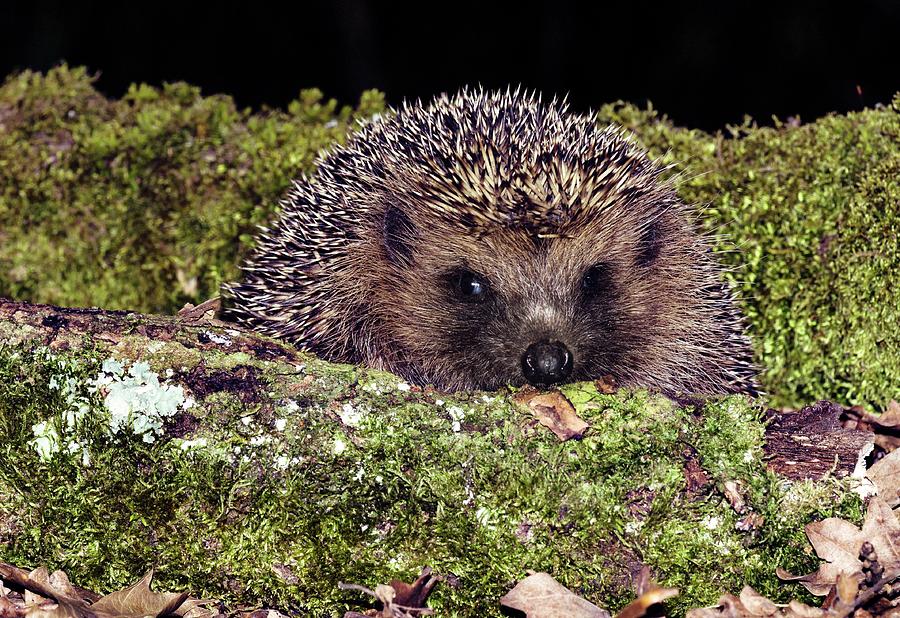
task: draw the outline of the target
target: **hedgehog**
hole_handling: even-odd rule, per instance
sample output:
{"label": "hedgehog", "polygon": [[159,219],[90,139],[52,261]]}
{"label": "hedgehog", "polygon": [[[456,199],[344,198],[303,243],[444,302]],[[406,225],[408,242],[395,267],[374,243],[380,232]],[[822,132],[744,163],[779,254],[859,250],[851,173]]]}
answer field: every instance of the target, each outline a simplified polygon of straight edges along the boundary
{"label": "hedgehog", "polygon": [[316,174],[294,181],[273,224],[259,235],[255,249],[242,266],[242,279],[223,288],[224,315],[263,334],[287,340],[325,359],[391,371],[411,383],[446,390],[489,390],[528,384],[542,387],[609,376],[620,386],[644,387],[670,394],[757,393],[757,381],[744,319],[694,210],[678,197],[668,169],[651,158],[618,126],[599,126],[594,115],[571,112],[564,100],[542,101],[540,96],[519,91],[488,91],[478,88],[438,97],[428,104],[406,103],[361,125],[345,142],[318,156]]}

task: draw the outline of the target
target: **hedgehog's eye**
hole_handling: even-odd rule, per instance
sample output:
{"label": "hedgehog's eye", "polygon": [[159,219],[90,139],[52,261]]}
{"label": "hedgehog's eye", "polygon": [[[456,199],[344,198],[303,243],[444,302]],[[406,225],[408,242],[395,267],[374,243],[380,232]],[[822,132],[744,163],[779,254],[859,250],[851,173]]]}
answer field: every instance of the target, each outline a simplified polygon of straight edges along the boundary
{"label": "hedgehog's eye", "polygon": [[602,293],[610,286],[611,282],[612,269],[611,265],[605,262],[600,262],[589,267],[582,277],[581,287],[582,291],[586,298],[590,299]]}
{"label": "hedgehog's eye", "polygon": [[489,290],[489,285],[486,279],[478,274],[466,269],[458,269],[453,271],[449,275],[449,282],[456,295],[462,300],[470,302],[480,302],[487,298]]}

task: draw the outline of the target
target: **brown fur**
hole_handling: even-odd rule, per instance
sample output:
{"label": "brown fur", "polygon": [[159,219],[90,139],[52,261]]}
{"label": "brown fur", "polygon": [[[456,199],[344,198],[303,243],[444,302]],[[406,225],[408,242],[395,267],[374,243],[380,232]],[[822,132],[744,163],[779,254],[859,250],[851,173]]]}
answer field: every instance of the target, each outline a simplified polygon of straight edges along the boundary
{"label": "brown fur", "polygon": [[[281,218],[261,237],[257,250],[244,267],[244,281],[226,287],[230,316],[268,334],[286,338],[330,360],[361,363],[390,370],[414,382],[450,389],[487,388],[523,383],[522,354],[529,345],[544,338],[564,342],[574,356],[572,381],[612,374],[620,384],[649,386],[667,392],[717,393],[756,390],[755,374],[741,316],[704,239],[694,228],[692,212],[660,177],[662,170],[616,128],[598,129],[591,118],[570,114],[561,103],[546,105],[521,94],[475,91],[438,99],[429,106],[408,105],[389,118],[364,126],[348,143],[321,158],[316,179],[297,183],[285,202]],[[490,285],[486,301],[465,302],[448,282],[460,268],[473,272]],[[585,288],[586,272],[599,263],[600,285]]]}

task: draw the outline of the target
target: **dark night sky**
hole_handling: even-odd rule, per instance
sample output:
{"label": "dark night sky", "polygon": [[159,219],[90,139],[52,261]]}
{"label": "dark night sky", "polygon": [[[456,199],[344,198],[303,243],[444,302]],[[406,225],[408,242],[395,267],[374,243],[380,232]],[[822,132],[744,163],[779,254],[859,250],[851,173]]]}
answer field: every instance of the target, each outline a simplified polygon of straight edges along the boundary
{"label": "dark night sky", "polygon": [[900,0],[861,0],[830,5],[821,1],[668,3],[658,6],[646,2],[586,3],[563,0],[498,5],[485,2],[375,2],[360,0],[282,4],[259,2],[104,3],[40,0],[0,3],[0,74],[23,68],[46,69],[63,60],[101,73],[99,88],[109,95],[120,96],[130,82],[190,81],[209,93],[231,93],[241,106],[283,106],[303,88],[316,86],[342,102],[353,103],[364,88],[382,88],[392,103],[479,83],[493,87],[519,83],[549,94],[567,94],[579,111],[618,99],[643,103],[648,100],[681,124],[714,130],[749,113],[766,123],[773,114],[783,117],[798,114],[807,121],[830,111],[847,111],[889,100],[900,87]]}

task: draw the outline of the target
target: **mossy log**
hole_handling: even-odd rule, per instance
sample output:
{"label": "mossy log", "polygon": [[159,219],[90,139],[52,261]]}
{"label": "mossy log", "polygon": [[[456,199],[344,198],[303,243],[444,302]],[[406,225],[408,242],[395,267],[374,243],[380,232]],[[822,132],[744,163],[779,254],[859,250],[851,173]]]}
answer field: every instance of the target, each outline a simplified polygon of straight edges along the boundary
{"label": "mossy log", "polygon": [[194,595],[223,598],[229,604],[269,605],[309,615],[336,615],[369,602],[337,586],[339,580],[373,587],[394,578],[411,581],[425,565],[452,578],[456,585],[439,586],[431,602],[445,615],[498,615],[498,599],[529,569],[550,572],[564,585],[598,604],[615,610],[632,599],[632,578],[647,564],[661,583],[682,590],[671,606],[674,616],[748,584],[774,599],[802,596],[795,586],[778,583],[775,566],[801,573],[815,568],[803,531],[804,523],[830,515],[860,521],[860,503],[847,478],[868,435],[839,428],[839,408],[825,404],[769,423],[763,406],[742,396],[678,402],[640,390],[603,394],[594,383],[569,384],[560,390],[590,427],[579,440],[560,441],[508,392],[445,394],[408,385],[389,374],[346,365],[333,365],[195,311],[168,317],[0,301],[0,561],[63,569],[82,586],[102,593],[126,584],[155,566],[160,589],[189,589]]}

